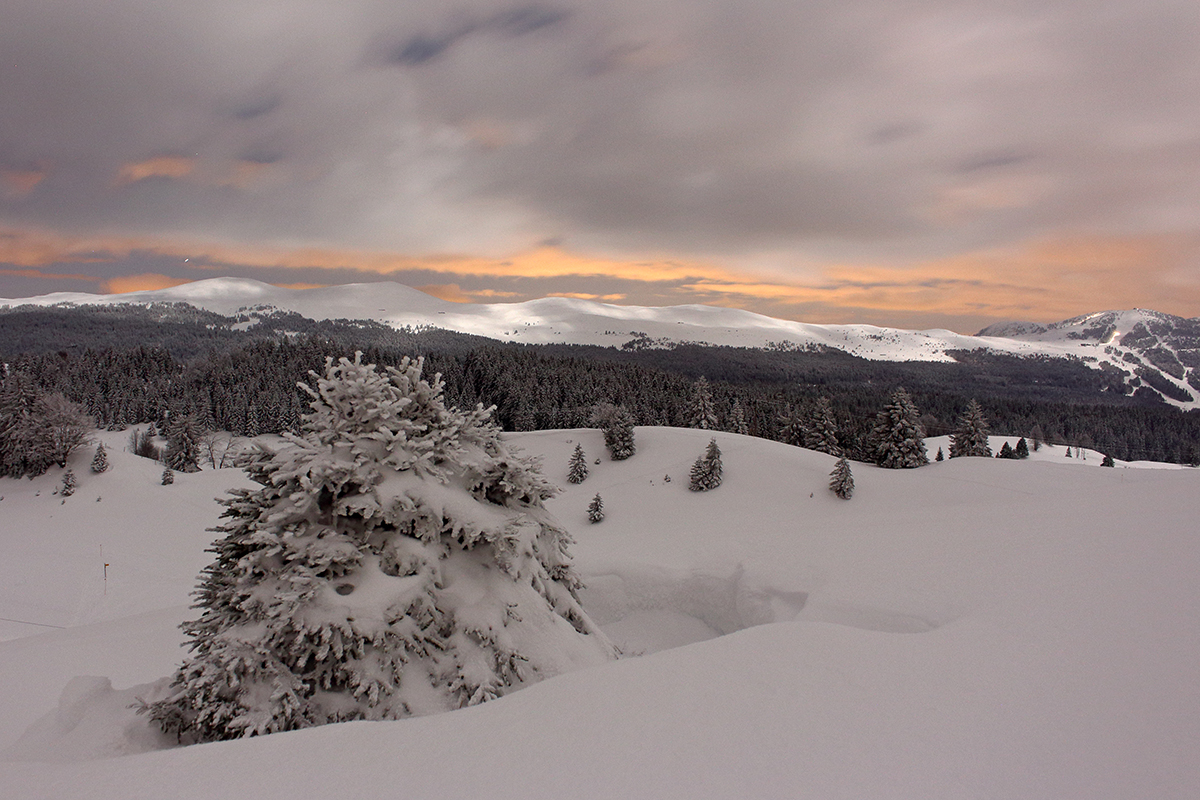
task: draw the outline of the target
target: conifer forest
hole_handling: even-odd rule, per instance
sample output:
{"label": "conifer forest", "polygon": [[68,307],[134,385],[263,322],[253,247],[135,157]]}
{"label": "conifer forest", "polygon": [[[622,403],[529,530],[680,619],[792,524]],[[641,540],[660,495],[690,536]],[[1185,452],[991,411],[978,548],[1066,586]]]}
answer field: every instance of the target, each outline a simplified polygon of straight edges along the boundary
{"label": "conifer forest", "polygon": [[188,417],[202,428],[251,435],[294,430],[308,400],[298,386],[329,357],[351,357],[357,351],[380,366],[398,365],[405,356],[424,356],[428,373],[441,373],[448,403],[454,407],[496,406],[494,418],[506,431],[592,426],[597,404],[611,404],[637,425],[697,427],[736,431],[868,461],[875,419],[900,387],[906,390],[925,436],[955,433],[967,411],[985,416],[991,433],[1095,449],[1119,459],[1200,464],[1200,412],[1179,410],[1129,391],[1104,373],[1070,360],[1008,356],[978,351],[957,352],[955,363],[870,361],[836,351],[817,349],[782,351],[688,345],[657,349],[627,349],[577,345],[517,345],[436,329],[396,329],[357,320],[315,322],[291,313],[272,315],[243,330],[233,328],[238,320],[176,303],[157,307],[19,308],[0,311],[5,395],[11,399],[19,383],[43,395],[62,395],[105,429]]}

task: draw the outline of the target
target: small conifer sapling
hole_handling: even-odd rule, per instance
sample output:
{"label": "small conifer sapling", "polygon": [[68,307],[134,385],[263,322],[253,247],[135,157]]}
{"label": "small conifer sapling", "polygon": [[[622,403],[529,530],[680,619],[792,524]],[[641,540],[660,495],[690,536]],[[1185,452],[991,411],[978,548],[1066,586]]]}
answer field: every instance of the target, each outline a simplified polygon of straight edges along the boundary
{"label": "small conifer sapling", "polygon": [[602,496],[598,492],[593,498],[590,503],[587,510],[589,521],[594,524],[602,521],[605,517]]}
{"label": "small conifer sapling", "polygon": [[161,485],[171,485],[174,481],[174,472],[169,466],[163,470],[161,477]]}
{"label": "small conifer sapling", "polygon": [[568,476],[568,481],[573,484],[577,484],[581,483],[588,477],[589,471],[586,456],[582,448],[581,444],[577,443],[569,463]]}
{"label": "small conifer sapling", "polygon": [[90,468],[93,473],[99,474],[105,472],[109,467],[106,450],[102,442],[97,447]]}
{"label": "small conifer sapling", "polygon": [[72,470],[68,467],[63,474],[59,493],[63,497],[68,497],[74,494],[76,487],[76,477]]}
{"label": "small conifer sapling", "polygon": [[830,477],[830,490],[839,498],[847,500],[852,496],[854,489],[854,481],[848,460],[843,456],[836,463]]}

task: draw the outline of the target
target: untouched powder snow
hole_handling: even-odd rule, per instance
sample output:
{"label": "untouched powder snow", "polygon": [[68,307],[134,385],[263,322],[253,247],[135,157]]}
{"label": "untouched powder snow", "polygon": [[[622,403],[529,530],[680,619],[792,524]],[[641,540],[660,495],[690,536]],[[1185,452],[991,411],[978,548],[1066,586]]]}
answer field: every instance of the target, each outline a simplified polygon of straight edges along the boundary
{"label": "untouched powder snow", "polygon": [[[148,486],[154,466],[110,446],[111,471],[97,477],[76,466],[80,490],[65,502],[47,496],[57,476],[31,481],[0,480],[4,602],[71,627],[1,642],[0,787],[12,798],[308,797],[669,798],[1192,798],[1200,796],[1200,583],[1200,470],[1101,469],[1099,456],[1066,460],[1062,448],[1045,448],[1028,461],[963,458],[897,472],[854,463],[855,497],[842,502],[827,490],[831,456],[720,432],[725,484],[707,494],[687,491],[687,470],[714,434],[696,430],[637,428],[638,454],[624,462],[609,462],[598,430],[548,431],[507,436],[544,460],[545,475],[567,488],[547,505],[574,534],[586,608],[631,657],[554,678],[476,708],[389,723],[351,723],[239,741],[105,757],[157,747],[154,737],[124,705],[132,687],[166,676],[180,657],[178,622],[215,521],[214,487],[244,484],[236,470],[177,475],[173,487]],[[87,545],[96,536],[123,540],[122,578],[95,600]],[[577,443],[588,453],[590,476],[578,486],[565,483],[568,460]],[[606,520],[590,525],[585,507],[597,491],[604,499]]]}

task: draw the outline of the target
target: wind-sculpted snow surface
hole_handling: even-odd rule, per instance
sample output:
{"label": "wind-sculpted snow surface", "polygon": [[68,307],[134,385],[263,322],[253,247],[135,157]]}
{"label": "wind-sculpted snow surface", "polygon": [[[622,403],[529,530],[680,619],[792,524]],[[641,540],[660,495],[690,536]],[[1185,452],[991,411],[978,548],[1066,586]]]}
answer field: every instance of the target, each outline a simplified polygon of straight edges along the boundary
{"label": "wind-sculpted snow surface", "polygon": [[[42,547],[69,553],[71,537],[103,535],[128,571],[171,574],[178,543],[213,514],[211,471],[179,475],[173,487],[163,487],[111,438],[111,469],[98,476],[75,465],[81,486],[65,504],[47,497],[57,477],[3,482],[0,524],[6,555],[3,585],[17,585],[14,558],[33,584],[94,592],[96,614],[108,621],[0,643],[0,671],[11,690],[0,696],[0,747],[8,747],[0,778],[7,797],[159,798],[376,796],[526,798],[918,798],[1157,798],[1191,800],[1200,795],[1200,736],[1199,548],[1194,521],[1200,517],[1200,470],[1101,468],[1098,454],[1045,446],[1024,461],[963,457],[910,470],[889,470],[856,463],[854,499],[842,501],[826,488],[834,456],[718,432],[725,482],[716,492],[688,492],[685,474],[712,431],[637,428],[638,452],[626,461],[589,463],[589,478],[545,502],[573,537],[585,611],[630,657],[551,678],[481,706],[391,722],[354,722],[243,740],[124,755],[158,747],[145,720],[122,706],[178,659],[180,608],[162,609],[191,585],[187,575],[172,595],[123,580],[101,598],[99,575],[70,559],[28,558]],[[543,458],[548,474],[564,474],[576,444],[589,454],[605,452],[598,429],[505,435],[506,444]],[[145,483],[143,508],[108,502],[122,480]],[[603,525],[587,522],[587,504],[598,491],[606,499]],[[26,545],[35,511],[56,516]],[[137,596],[146,614],[114,620],[106,609],[132,613]],[[150,531],[132,521],[148,515],[161,522]]]}

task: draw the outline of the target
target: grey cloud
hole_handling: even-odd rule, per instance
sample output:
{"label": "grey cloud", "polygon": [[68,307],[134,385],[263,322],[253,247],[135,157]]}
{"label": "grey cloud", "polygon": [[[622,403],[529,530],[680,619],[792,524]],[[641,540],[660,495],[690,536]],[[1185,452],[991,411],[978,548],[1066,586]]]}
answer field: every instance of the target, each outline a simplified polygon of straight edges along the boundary
{"label": "grey cloud", "polygon": [[459,14],[446,25],[446,30],[440,33],[418,32],[387,48],[387,62],[403,66],[421,66],[445,54],[452,46],[466,38],[476,34],[500,34],[510,37],[520,37],[558,24],[571,17],[571,12],[565,9],[534,5],[492,13],[477,19]]}
{"label": "grey cloud", "polygon": [[[46,163],[48,177],[26,196],[0,196],[0,223],[391,248],[413,252],[497,252],[555,237],[598,251],[670,251],[717,257],[768,250],[892,257],[931,255],[1026,238],[1055,229],[1155,230],[1181,225],[1199,205],[1200,25],[1193,0],[1054,3],[836,0],[567,0],[542,4],[473,0],[443,4],[359,0],[276,9],[259,3],[149,0],[9,0],[0,11],[0,49],[14,66],[0,83],[0,167]],[[168,152],[195,159],[193,174],[113,185],[120,166]],[[230,178],[240,161],[262,168]]]}

